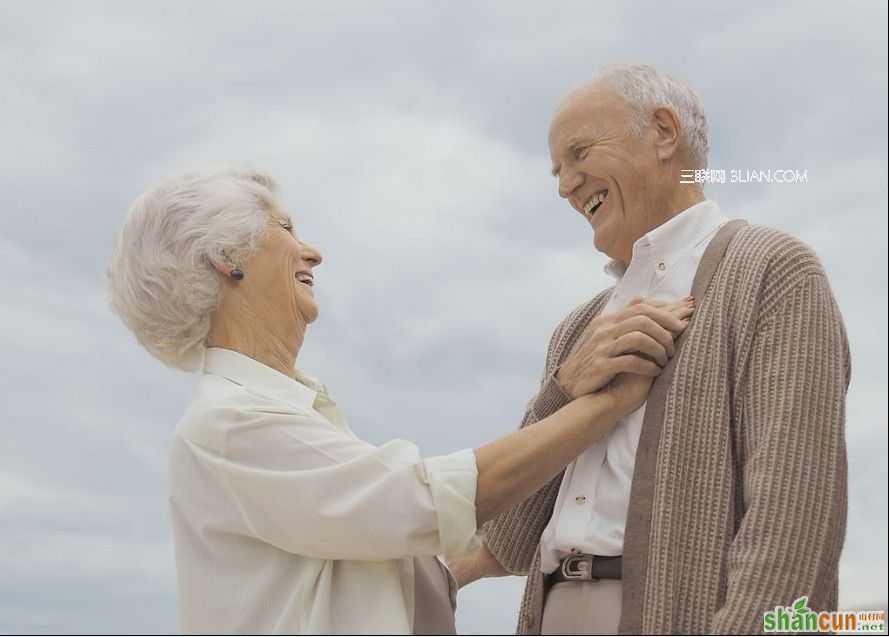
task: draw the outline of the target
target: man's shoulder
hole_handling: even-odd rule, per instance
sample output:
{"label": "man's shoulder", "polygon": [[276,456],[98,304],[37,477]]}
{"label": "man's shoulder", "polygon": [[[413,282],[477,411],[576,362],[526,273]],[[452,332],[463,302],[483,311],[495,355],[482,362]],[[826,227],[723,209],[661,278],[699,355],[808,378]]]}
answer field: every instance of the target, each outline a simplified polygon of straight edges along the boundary
{"label": "man's shoulder", "polygon": [[550,341],[550,351],[557,350],[565,346],[566,341],[573,340],[571,336],[576,332],[583,329],[605,306],[614,288],[612,286],[601,291],[592,298],[575,307],[562,319],[553,332]]}
{"label": "man's shoulder", "polygon": [[564,325],[566,328],[581,323],[585,324],[593,317],[599,313],[605,306],[615,286],[611,286],[599,292],[595,296],[573,308],[564,318],[560,327]]}
{"label": "man's shoulder", "polygon": [[739,229],[727,249],[714,281],[719,292],[734,299],[736,311],[735,318],[741,320],[742,314],[738,308],[749,305],[764,313],[773,308],[793,290],[804,284],[813,276],[823,278],[823,285],[829,285],[824,268],[814,249],[802,240],[783,231],[771,227],[749,224]]}
{"label": "man's shoulder", "polygon": [[746,278],[759,276],[763,278],[795,279],[811,274],[824,274],[824,270],[821,262],[813,248],[802,240],[784,231],[767,226],[748,224],[740,229],[726,251],[725,263],[735,273]]}

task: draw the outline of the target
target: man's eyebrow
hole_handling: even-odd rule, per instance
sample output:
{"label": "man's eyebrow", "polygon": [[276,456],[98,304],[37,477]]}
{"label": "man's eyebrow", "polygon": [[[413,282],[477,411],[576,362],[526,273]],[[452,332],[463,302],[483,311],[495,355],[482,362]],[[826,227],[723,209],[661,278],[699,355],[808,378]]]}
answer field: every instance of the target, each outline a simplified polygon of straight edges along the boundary
{"label": "man's eyebrow", "polygon": [[[569,155],[576,147],[588,145],[594,143],[594,140],[592,136],[587,134],[580,134],[572,136],[567,142],[566,145]],[[556,177],[559,175],[561,164],[559,163],[553,166],[551,170],[552,176]]]}

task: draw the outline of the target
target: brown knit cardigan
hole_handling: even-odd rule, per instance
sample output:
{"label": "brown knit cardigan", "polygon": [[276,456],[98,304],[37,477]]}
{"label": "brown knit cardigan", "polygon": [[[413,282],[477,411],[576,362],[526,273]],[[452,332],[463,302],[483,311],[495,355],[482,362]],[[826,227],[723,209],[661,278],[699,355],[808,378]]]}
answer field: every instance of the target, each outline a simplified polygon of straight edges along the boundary
{"label": "brown knit cardigan", "polygon": [[[845,535],[847,507],[847,464],[844,428],[846,394],[850,379],[850,354],[843,321],[819,259],[807,245],[779,231],[735,220],[722,227],[706,249],[692,285],[697,311],[677,344],[677,353],[651,388],[637,451],[625,532],[620,633],[717,633],[754,634],[763,632],[763,612],[807,594],[812,610],[837,608],[838,562]],[[561,474],[532,497],[487,524],[482,531],[488,548],[509,572],[528,576],[517,628],[518,634],[539,634],[545,589],[540,567],[539,539],[551,516],[562,478]],[[544,378],[522,421],[522,427],[548,416],[569,401],[554,379],[554,372],[573,347],[586,324],[607,304],[610,288],[570,313],[552,334]]]}

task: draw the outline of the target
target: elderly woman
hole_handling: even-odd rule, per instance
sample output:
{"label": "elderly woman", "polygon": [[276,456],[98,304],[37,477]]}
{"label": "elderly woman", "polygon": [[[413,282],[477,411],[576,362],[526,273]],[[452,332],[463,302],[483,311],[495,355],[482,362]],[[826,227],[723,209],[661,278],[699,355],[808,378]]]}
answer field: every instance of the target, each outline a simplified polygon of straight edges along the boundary
{"label": "elderly woman", "polygon": [[[541,422],[476,448],[424,459],[413,444],[398,439],[378,447],[356,438],[322,384],[294,368],[308,326],[317,316],[313,271],[322,261],[321,253],[300,239],[270,177],[256,172],[225,171],[172,178],[141,195],[130,210],[107,271],[110,305],[150,353],[171,367],[200,372],[196,390],[172,438],[169,472],[170,503],[177,565],[180,628],[187,633],[453,633],[454,582],[438,555],[459,555],[475,547],[477,527],[497,513],[525,499],[642,403],[660,366],[639,356],[640,375],[620,374],[601,392],[580,397]],[[677,304],[663,321],[677,334],[691,308]]]}

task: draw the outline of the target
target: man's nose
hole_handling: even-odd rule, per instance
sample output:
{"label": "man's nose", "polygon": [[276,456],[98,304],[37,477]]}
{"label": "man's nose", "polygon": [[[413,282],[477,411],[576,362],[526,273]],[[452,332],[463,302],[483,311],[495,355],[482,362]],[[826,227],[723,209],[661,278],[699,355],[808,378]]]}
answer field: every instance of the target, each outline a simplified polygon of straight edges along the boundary
{"label": "man's nose", "polygon": [[559,174],[559,188],[558,186],[559,195],[563,198],[569,198],[573,192],[575,192],[582,182],[583,180],[581,175],[575,171],[570,171],[563,169]]}

